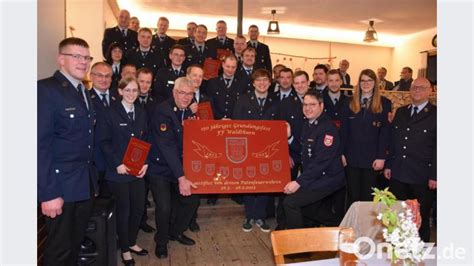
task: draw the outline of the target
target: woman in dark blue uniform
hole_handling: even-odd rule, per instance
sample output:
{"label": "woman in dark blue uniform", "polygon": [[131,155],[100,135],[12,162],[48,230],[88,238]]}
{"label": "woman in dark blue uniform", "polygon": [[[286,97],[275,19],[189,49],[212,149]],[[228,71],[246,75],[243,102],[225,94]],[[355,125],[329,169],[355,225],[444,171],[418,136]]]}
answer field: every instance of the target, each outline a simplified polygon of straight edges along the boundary
{"label": "woman in dark blue uniform", "polygon": [[145,201],[145,189],[143,177],[147,170],[148,165],[146,163],[137,176],[130,175],[127,171],[131,170],[121,163],[131,137],[145,139],[145,135],[147,131],[147,120],[146,111],[138,105],[133,105],[139,94],[139,89],[138,84],[135,78],[129,77],[120,81],[118,85],[118,92],[122,97],[122,101],[114,103],[105,114],[104,118],[98,126],[101,138],[99,142],[104,153],[107,164],[105,178],[112,194],[116,201],[117,219],[117,232],[124,265],[134,265],[134,261],[130,252],[143,256],[148,254],[148,251],[138,246],[136,241],[140,223],[144,211]]}
{"label": "woman in dark blue uniform", "polygon": [[116,90],[117,88],[118,83],[121,79],[121,72],[122,68],[125,64],[124,55],[123,48],[120,43],[116,42],[113,42],[109,47],[107,51],[105,62],[111,65],[113,73],[111,86],[110,87],[111,89]]}
{"label": "woman in dark blue uniform", "polygon": [[341,130],[343,149],[343,164],[347,165],[346,170],[347,186],[348,198],[346,207],[348,207],[355,201],[370,201],[372,192],[371,188],[376,186],[377,177],[380,171],[383,170],[389,144],[389,129],[388,114],[391,110],[391,101],[380,95],[377,78],[375,72],[370,69],[365,69],[359,74],[358,85],[354,90],[353,98],[350,100],[349,104],[345,106]]}

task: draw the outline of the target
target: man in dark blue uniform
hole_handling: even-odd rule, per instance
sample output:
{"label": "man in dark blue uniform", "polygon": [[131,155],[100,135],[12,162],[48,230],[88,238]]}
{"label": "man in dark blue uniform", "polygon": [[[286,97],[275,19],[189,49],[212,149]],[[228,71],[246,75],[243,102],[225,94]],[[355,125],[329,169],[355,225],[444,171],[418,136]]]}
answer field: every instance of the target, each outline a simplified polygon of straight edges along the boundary
{"label": "man in dark blue uniform", "polygon": [[[191,111],[188,107],[193,99],[195,89],[192,81],[185,77],[176,79],[173,90],[173,97],[158,105],[155,109],[154,117],[151,123],[151,137],[150,141],[152,145],[149,156],[150,164],[148,171],[150,185],[154,198],[156,206],[155,215],[157,230],[155,255],[159,258],[166,258],[168,254],[167,246],[168,240],[176,240],[184,245],[195,245],[194,240],[182,234],[186,230],[199,203],[199,197],[196,195],[192,195],[192,188],[196,188],[194,184],[185,177],[182,164],[183,160],[183,128],[182,124],[184,120],[189,118],[193,115]],[[172,212],[175,214],[171,223],[170,222]]]}
{"label": "man in dark blue uniform", "polygon": [[327,87],[327,72],[329,71],[327,67],[326,66],[322,64],[317,64],[319,65],[316,65],[313,71],[313,81],[311,81],[310,85],[311,89],[321,92],[323,92]]}
{"label": "man in dark blue uniform", "polygon": [[159,68],[164,67],[164,60],[162,57],[161,53],[157,52],[151,45],[152,41],[152,31],[148,28],[141,28],[138,33],[138,39],[139,45],[136,49],[130,50],[126,53],[125,57],[125,61],[129,64],[133,64],[137,69],[145,67],[151,70],[155,74]]}
{"label": "man in dark blue uniform", "polygon": [[256,70],[255,65],[254,67],[255,61],[256,53],[254,48],[248,47],[242,51],[243,57],[242,64],[239,70],[238,68],[236,74],[240,79],[242,79],[245,84],[244,88],[243,88],[245,93],[249,93],[253,91],[254,89],[252,83],[253,83],[252,79],[252,75],[255,70]]}
{"label": "man in dark blue uniform", "polygon": [[217,36],[214,38],[210,39],[206,41],[206,46],[208,46],[213,52],[213,53],[217,55],[217,49],[221,49],[231,51],[233,54],[234,50],[234,40],[226,36],[227,30],[227,25],[225,21],[221,20],[219,20],[216,24],[216,28]]}
{"label": "man in dark blue uniform", "polygon": [[224,60],[222,64],[223,74],[220,76],[209,80],[207,84],[207,90],[211,98],[214,117],[215,119],[232,118],[232,114],[235,103],[245,92],[243,89],[246,85],[241,77],[236,76],[237,64],[237,60],[234,55],[229,55]]}
{"label": "man in dark blue uniform", "polygon": [[178,77],[182,77],[186,75],[186,70],[183,64],[185,60],[185,48],[181,45],[176,44],[172,47],[168,56],[171,62],[170,66],[166,67],[160,68],[157,72],[154,79],[152,93],[155,99],[159,102],[163,102],[172,97],[172,90],[174,86],[174,82]]}
{"label": "man in dark blue uniform", "polygon": [[94,154],[93,150],[94,140],[94,110],[89,93],[85,88],[82,82],[88,72],[91,60],[88,43],[82,39],[71,37],[60,42],[57,60],[60,69],[51,77],[38,81],[38,108],[37,119],[38,125],[37,138],[37,156],[38,160],[37,193],[42,212],[46,217],[47,238],[44,253],[44,265],[76,265],[81,242],[83,240],[92,205],[92,198],[96,191],[96,170],[93,164]]}
{"label": "man in dark blue uniform", "polygon": [[118,25],[112,28],[105,29],[102,44],[102,52],[105,59],[107,56],[107,51],[109,47],[112,43],[116,42],[120,43],[124,53],[124,55],[127,51],[132,50],[138,47],[137,36],[137,32],[134,31],[128,28],[130,17],[130,13],[126,10],[121,10],[119,14],[118,21]]}
{"label": "man in dark blue uniform", "polygon": [[[92,89],[90,90],[91,100],[94,108],[96,120],[102,119],[104,114],[111,104],[119,99],[118,95],[110,89],[112,78],[112,69],[110,65],[104,62],[97,62],[91,67],[90,76],[92,83]],[[106,162],[102,151],[99,146],[98,142],[100,137],[96,132],[95,136],[94,163],[98,171],[99,191],[99,197],[110,197],[110,192],[104,179],[106,167]]]}
{"label": "man in dark blue uniform", "polygon": [[332,194],[344,186],[344,171],[341,159],[340,138],[337,129],[329,118],[324,112],[324,104],[322,95],[318,92],[310,90],[304,97],[303,108],[304,114],[308,122],[304,124],[300,144],[291,134],[291,129],[288,130],[289,141],[290,145],[301,145],[302,153],[302,174],[295,180],[290,182],[285,186],[284,191],[288,195],[284,201],[284,208],[287,221],[287,228],[303,228],[303,215],[302,208],[314,204],[318,204],[324,199]]}
{"label": "man in dark blue uniform", "polygon": [[157,34],[153,35],[152,46],[159,54],[159,58],[163,59],[163,66],[169,66],[171,62],[168,56],[171,48],[177,42],[173,38],[169,37],[166,33],[169,27],[169,20],[165,17],[159,17],[157,24]]}
{"label": "man in dark blue uniform", "polygon": [[328,89],[323,92],[324,104],[325,108],[324,111],[334,123],[339,130],[341,125],[342,117],[343,107],[348,104],[348,97],[341,92],[342,80],[342,76],[338,70],[333,69],[327,72],[327,77]]}
{"label": "man in dark blue uniform", "polygon": [[437,108],[429,102],[429,97],[432,91],[430,83],[426,78],[419,78],[412,82],[410,93],[412,104],[398,108],[392,123],[392,140],[390,152],[384,172],[387,179],[390,179],[390,189],[399,200],[413,199],[417,199],[420,204],[420,210],[422,221],[419,231],[421,239],[426,242],[430,242],[430,228],[429,223],[430,211],[432,203],[433,192],[437,187],[437,115]]}
{"label": "man in dark blue uniform", "polygon": [[203,66],[204,62],[206,58],[211,58],[216,59],[217,57],[216,51],[211,49],[206,43],[207,33],[207,28],[204,24],[199,24],[196,29],[194,45],[186,47],[186,65],[191,66],[189,65],[197,64]]}
{"label": "man in dark blue uniform", "polygon": [[253,47],[256,51],[255,69],[263,68],[269,71],[272,71],[272,65],[269,48],[267,45],[258,41],[259,34],[259,30],[258,26],[254,25],[251,25],[248,30],[248,35],[250,40],[247,43],[248,47]]}
{"label": "man in dark blue uniform", "polygon": [[185,46],[192,46],[194,43],[195,34],[197,25],[195,22],[189,22],[187,25],[187,33],[188,37],[184,38],[178,40],[177,43],[178,44]]}
{"label": "man in dark blue uniform", "polygon": [[[271,77],[270,72],[264,69],[257,69],[252,75],[253,84],[255,88],[253,92],[245,94],[237,100],[234,107],[233,116],[233,120],[273,120],[277,119],[278,103],[273,100],[268,93],[268,89],[271,83]],[[260,194],[248,194],[243,196],[245,211],[245,219],[242,228],[244,232],[251,232],[254,224],[255,224],[264,232],[269,232],[270,228],[265,220],[267,216],[266,209],[269,198],[267,194]]]}
{"label": "man in dark blue uniform", "polygon": [[[150,94],[151,85],[152,81],[153,74],[151,70],[147,68],[140,68],[137,72],[137,82],[139,85],[139,95],[135,101],[135,105],[140,105],[146,112],[148,121],[148,125],[151,123],[153,114],[156,107],[158,103]],[[155,229],[147,223],[148,217],[146,207],[151,205],[148,199],[149,191],[149,179],[147,175],[145,175],[145,209],[140,225],[140,229],[147,233],[155,232]]]}
{"label": "man in dark blue uniform", "polygon": [[234,54],[238,62],[237,67],[239,70],[242,65],[243,57],[243,52],[244,50],[247,46],[246,42],[246,38],[243,36],[236,36],[234,42]]}
{"label": "man in dark blue uniform", "polygon": [[[301,136],[301,132],[305,119],[303,112],[302,104],[303,98],[309,89],[309,77],[307,73],[303,71],[297,71],[292,77],[290,87],[292,82],[294,89],[290,90],[289,96],[280,101],[279,108],[279,119],[284,120],[289,123],[291,130],[291,135],[297,140],[299,140]],[[301,149],[300,145],[292,145],[289,150],[290,154],[291,180],[296,180],[299,171],[301,167]],[[277,226],[275,230],[281,230],[286,228],[286,220],[283,205],[284,196],[280,196],[279,199],[276,211]],[[285,68],[281,73],[283,73],[283,84],[287,83],[287,73],[292,73]]]}

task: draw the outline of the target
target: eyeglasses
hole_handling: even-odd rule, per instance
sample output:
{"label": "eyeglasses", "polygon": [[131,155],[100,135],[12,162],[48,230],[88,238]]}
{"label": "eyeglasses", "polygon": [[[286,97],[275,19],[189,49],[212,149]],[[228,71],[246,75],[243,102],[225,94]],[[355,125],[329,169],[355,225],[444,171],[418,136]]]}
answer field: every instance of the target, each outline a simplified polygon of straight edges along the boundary
{"label": "eyeglasses", "polygon": [[194,96],[194,92],[186,92],[179,90],[177,90],[178,95],[181,96],[193,97]]}
{"label": "eyeglasses", "polygon": [[112,74],[106,74],[106,75],[98,73],[91,72],[91,74],[97,77],[102,78],[108,79],[112,78]]}
{"label": "eyeglasses", "polygon": [[62,55],[69,56],[76,60],[82,60],[90,62],[93,61],[93,57],[89,56],[85,56],[78,54],[62,53],[60,54]]}
{"label": "eyeglasses", "polygon": [[375,81],[372,79],[368,79],[366,80],[360,80],[360,83],[370,83]]}

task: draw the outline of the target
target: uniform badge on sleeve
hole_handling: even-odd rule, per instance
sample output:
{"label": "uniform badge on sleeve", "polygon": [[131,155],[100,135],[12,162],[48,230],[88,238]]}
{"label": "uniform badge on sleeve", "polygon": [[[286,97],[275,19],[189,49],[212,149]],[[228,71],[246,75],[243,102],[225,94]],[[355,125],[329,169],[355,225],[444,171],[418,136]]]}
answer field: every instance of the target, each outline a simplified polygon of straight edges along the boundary
{"label": "uniform badge on sleeve", "polygon": [[324,138],[324,144],[326,147],[330,147],[332,146],[334,137],[330,135],[328,135],[326,134]]}
{"label": "uniform badge on sleeve", "polygon": [[165,131],[167,130],[167,125],[165,123],[161,123],[163,124],[160,124],[160,131],[164,132]]}

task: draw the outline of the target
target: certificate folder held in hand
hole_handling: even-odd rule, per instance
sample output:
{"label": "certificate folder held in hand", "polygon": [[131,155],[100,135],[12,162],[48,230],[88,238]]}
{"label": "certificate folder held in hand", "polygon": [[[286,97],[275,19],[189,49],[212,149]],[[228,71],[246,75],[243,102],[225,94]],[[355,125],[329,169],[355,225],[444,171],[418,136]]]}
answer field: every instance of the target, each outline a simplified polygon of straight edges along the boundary
{"label": "certificate folder held in hand", "polygon": [[196,114],[199,119],[202,120],[213,120],[214,118],[212,108],[210,102],[203,102],[198,104],[198,109]]}
{"label": "certificate folder held in hand", "polygon": [[152,145],[135,137],[131,137],[122,162],[130,169],[129,172],[130,175],[138,176],[140,171],[145,163],[151,146]]}

